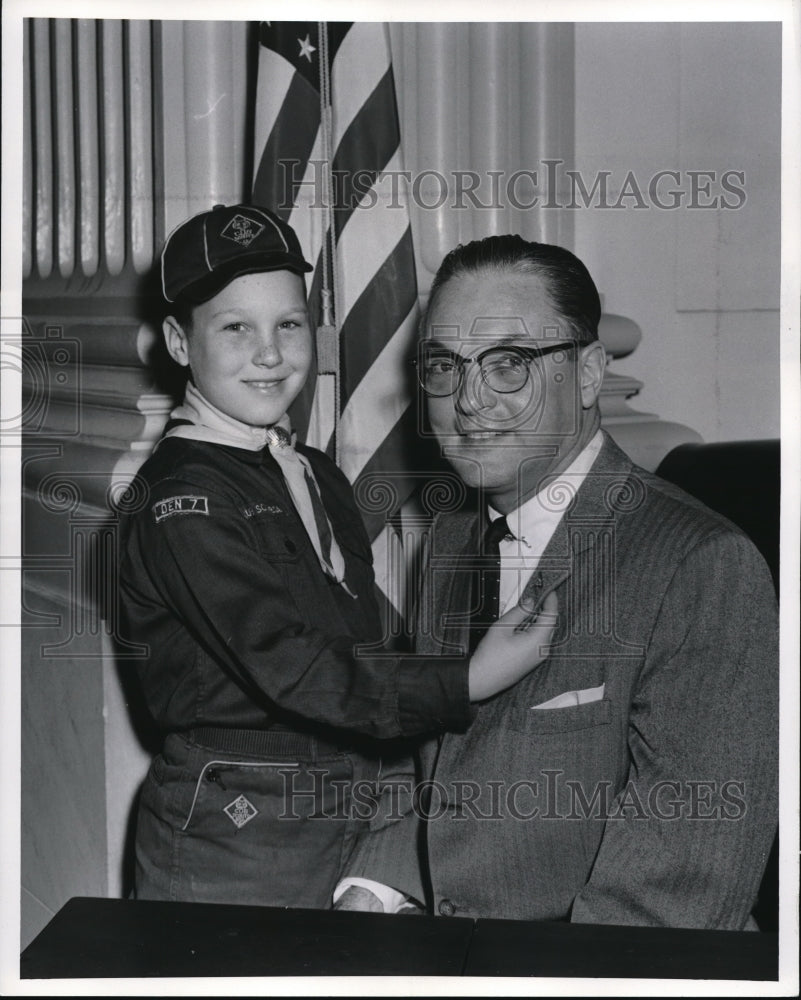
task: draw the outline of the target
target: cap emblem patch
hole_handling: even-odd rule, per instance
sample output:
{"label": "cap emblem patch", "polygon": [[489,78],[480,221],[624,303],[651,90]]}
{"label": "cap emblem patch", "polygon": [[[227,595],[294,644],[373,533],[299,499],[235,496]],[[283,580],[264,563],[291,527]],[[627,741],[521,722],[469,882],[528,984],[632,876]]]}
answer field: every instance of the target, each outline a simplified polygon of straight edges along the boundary
{"label": "cap emblem patch", "polygon": [[230,221],[221,232],[220,236],[224,237],[246,247],[252,243],[264,229],[264,225],[240,214],[236,214]]}

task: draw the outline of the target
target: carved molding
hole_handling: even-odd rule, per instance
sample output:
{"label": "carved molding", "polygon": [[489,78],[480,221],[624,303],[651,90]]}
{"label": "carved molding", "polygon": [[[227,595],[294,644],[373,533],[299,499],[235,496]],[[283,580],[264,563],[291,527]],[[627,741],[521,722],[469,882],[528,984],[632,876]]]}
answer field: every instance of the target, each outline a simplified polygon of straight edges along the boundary
{"label": "carved molding", "polygon": [[24,29],[24,105],[27,111],[24,135],[23,245],[27,297],[139,295],[166,232],[193,211],[243,198],[245,178],[244,160],[248,123],[246,56],[247,26],[246,22],[116,20],[28,19]]}

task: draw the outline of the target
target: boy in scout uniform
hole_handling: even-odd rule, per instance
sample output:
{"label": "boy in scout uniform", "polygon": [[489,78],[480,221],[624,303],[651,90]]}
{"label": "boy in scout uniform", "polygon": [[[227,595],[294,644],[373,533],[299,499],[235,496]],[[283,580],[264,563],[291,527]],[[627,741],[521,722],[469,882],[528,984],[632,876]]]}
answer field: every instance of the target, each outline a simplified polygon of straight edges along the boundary
{"label": "boy in scout uniform", "polygon": [[[161,258],[162,285],[169,313],[162,324],[167,350],[189,373],[184,401],[176,408],[154,453],[138,473],[149,500],[128,521],[121,561],[122,599],[128,637],[148,647],[139,672],[149,709],[165,735],[163,750],[153,761],[142,791],[136,835],[136,896],[142,898],[325,907],[364,819],[353,797],[354,787],[371,787],[380,775],[380,741],[468,728],[472,702],[487,698],[513,683],[537,663],[552,631],[543,618],[525,635],[513,628],[493,627],[471,656],[412,657],[358,655],[357,645],[381,639],[369,543],[347,479],[323,453],[295,443],[286,412],[307,379],[312,353],[303,274],[310,271],[293,229],[264,207],[238,205],[205,211],[179,226],[167,239]],[[518,625],[525,613],[516,608],[503,624]]]}

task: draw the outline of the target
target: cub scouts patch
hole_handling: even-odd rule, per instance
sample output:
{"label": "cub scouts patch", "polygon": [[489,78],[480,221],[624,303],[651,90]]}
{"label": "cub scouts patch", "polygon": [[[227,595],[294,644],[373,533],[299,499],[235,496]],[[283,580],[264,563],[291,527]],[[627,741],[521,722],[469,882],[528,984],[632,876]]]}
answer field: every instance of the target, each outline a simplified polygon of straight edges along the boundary
{"label": "cub scouts patch", "polygon": [[154,504],[152,508],[157,523],[175,514],[196,513],[208,516],[208,498],[204,496],[188,495],[184,495],[164,499]]}
{"label": "cub scouts patch", "polygon": [[239,796],[225,807],[224,811],[228,816],[237,828],[241,828],[257,815],[258,811],[246,797],[240,794]]}
{"label": "cub scouts patch", "polygon": [[264,225],[238,213],[224,228],[221,232],[220,235],[246,247],[250,245],[253,241],[264,229]]}

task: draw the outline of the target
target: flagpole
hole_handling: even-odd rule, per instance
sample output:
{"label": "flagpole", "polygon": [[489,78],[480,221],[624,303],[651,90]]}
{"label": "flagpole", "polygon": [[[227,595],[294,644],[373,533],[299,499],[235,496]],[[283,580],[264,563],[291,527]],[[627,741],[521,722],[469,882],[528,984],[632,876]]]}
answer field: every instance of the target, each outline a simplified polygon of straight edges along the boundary
{"label": "flagpole", "polygon": [[334,441],[336,462],[340,462],[340,443],[338,430],[340,403],[339,356],[339,333],[337,325],[335,291],[337,284],[336,237],[334,222],[332,170],[332,111],[327,22],[318,22],[320,87],[320,121],[324,167],[324,216],[321,261],[322,272],[321,291],[321,322],[317,328],[318,386],[322,427],[330,427]]}

